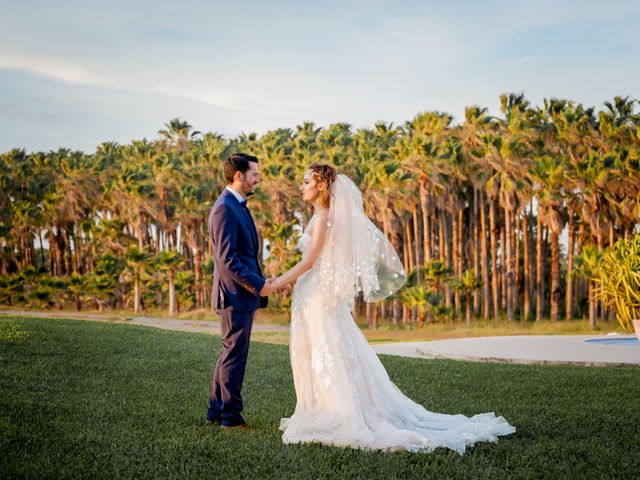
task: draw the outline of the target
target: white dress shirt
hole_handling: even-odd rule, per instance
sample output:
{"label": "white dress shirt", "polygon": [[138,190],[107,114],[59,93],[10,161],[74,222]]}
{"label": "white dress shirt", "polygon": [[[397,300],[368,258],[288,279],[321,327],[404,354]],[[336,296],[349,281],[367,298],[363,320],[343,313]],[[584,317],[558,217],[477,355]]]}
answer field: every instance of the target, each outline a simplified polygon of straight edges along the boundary
{"label": "white dress shirt", "polygon": [[230,191],[241,204],[246,202],[246,199],[238,192],[234,190],[234,189],[227,185],[225,188]]}

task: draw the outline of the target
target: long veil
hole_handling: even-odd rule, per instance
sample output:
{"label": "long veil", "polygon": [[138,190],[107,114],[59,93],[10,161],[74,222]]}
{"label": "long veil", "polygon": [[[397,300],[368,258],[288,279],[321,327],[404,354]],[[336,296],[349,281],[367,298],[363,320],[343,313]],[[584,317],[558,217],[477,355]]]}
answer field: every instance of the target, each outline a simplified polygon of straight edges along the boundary
{"label": "long veil", "polygon": [[376,302],[395,293],[404,283],[406,279],[402,264],[391,244],[384,235],[369,219],[364,212],[361,192],[353,182],[345,175],[338,175],[332,186],[325,245],[319,257],[322,290],[330,304],[346,303],[351,306],[357,294],[361,291],[366,302]]}

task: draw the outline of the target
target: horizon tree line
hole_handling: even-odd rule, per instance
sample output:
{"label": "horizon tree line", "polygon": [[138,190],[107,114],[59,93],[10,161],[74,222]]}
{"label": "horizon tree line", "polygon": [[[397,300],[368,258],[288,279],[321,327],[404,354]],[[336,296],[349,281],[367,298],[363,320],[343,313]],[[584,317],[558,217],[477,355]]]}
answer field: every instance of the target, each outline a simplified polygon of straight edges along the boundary
{"label": "horizon tree line", "polygon": [[[449,113],[424,111],[402,125],[379,122],[372,128],[353,129],[348,123],[336,123],[323,128],[307,121],[293,129],[285,128],[227,138],[214,132],[198,133],[185,121],[174,119],[163,126],[156,140],[135,140],[126,145],[104,141],[92,154],[66,149],[28,153],[20,147],[0,155],[0,303],[107,308],[167,308],[171,311],[208,308],[213,260],[206,224],[210,207],[224,186],[222,162],[233,151],[244,151],[258,156],[262,181],[250,204],[263,244],[265,274],[277,275],[299,259],[295,249],[298,231],[306,225],[312,211],[301,200],[299,188],[305,169],[313,162],[329,163],[352,178],[362,191],[367,214],[384,232],[398,252],[410,277],[406,287],[392,298],[376,305],[357,302],[357,310],[374,329],[385,318],[398,325],[420,325],[443,318],[458,319],[556,320],[588,317],[592,327],[610,315],[596,300],[588,266],[608,246],[637,232],[640,218],[640,116],[635,111],[637,100],[617,96],[600,111],[563,99],[546,99],[542,106],[532,106],[523,94],[501,95],[501,117],[490,116],[485,107],[467,107],[464,122],[456,124]],[[289,300],[282,295],[275,303],[286,308]]]}

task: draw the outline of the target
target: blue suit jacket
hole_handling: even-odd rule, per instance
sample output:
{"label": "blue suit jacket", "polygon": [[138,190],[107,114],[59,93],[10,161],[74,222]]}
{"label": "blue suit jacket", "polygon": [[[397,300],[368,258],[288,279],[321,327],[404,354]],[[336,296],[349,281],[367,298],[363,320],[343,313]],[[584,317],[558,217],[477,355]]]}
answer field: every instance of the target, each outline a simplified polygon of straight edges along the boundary
{"label": "blue suit jacket", "polygon": [[212,301],[216,309],[230,309],[240,311],[253,311],[259,308],[264,308],[267,304],[267,298],[258,296],[265,282],[258,259],[260,253],[258,236],[254,222],[249,212],[240,203],[231,192],[225,188],[212,207],[208,221],[209,235],[213,246],[215,266],[212,293]]}

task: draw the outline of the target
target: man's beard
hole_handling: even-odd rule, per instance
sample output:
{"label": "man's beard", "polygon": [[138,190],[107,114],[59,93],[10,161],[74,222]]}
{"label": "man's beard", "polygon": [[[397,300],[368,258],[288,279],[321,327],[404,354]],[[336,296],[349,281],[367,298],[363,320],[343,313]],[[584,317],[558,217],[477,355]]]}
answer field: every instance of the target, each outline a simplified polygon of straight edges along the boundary
{"label": "man's beard", "polygon": [[243,192],[247,198],[248,197],[254,195],[255,191],[255,186],[245,181],[243,187]]}

